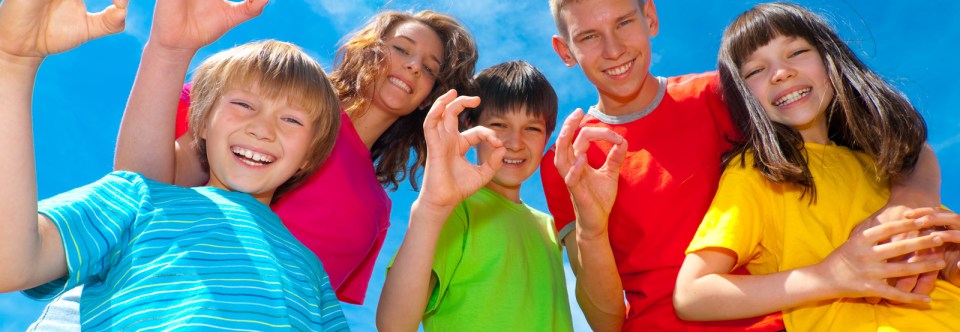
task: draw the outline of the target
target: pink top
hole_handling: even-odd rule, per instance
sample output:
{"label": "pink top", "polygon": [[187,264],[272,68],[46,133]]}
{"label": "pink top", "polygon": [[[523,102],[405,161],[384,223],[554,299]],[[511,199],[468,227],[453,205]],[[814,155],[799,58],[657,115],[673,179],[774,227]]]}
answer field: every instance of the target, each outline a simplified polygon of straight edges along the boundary
{"label": "pink top", "polygon": [[[347,115],[341,111],[342,122],[335,146],[327,160],[312,177],[295,189],[285,194],[272,207],[293,235],[320,258],[340,301],[362,305],[377,256],[382,246],[390,224],[389,219],[391,202],[385,191],[376,178],[370,152],[363,143]],[[189,104],[189,96],[181,97],[181,107],[184,114]],[[178,116],[178,123],[183,120],[186,116]],[[183,92],[188,93],[189,89],[185,87]],[[178,128],[178,135],[182,134]]]}

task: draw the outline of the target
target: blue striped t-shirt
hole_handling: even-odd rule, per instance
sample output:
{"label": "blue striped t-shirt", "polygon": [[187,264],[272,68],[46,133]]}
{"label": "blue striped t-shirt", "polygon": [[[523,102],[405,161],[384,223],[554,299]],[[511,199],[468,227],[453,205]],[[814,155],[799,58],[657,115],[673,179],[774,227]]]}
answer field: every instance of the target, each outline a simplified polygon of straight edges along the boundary
{"label": "blue striped t-shirt", "polygon": [[145,330],[174,328],[240,330],[292,329],[301,330],[346,330],[347,326],[339,304],[319,260],[293,237],[269,208],[248,194],[209,187],[185,188],[157,182],[131,172],[114,172],[96,182],[40,202],[38,211],[53,221],[60,231],[67,260],[68,276],[24,292],[34,298],[51,298],[77,285],[85,284],[80,304],[81,324],[84,330]]}

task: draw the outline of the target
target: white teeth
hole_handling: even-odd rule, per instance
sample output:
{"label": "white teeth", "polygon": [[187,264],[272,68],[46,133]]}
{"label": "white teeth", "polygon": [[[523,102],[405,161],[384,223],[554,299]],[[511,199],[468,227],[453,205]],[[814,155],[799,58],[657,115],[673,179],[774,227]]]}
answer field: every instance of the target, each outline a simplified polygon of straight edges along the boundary
{"label": "white teeth", "polygon": [[773,105],[780,106],[786,104],[791,103],[798,100],[812,91],[812,88],[807,88],[795,91],[773,102]]}
{"label": "white teeth", "polygon": [[240,157],[244,157],[241,160],[245,163],[256,166],[260,166],[272,163],[276,159],[269,155],[264,154],[250,150],[238,147],[233,147],[231,150],[234,154]]}
{"label": "white teeth", "polygon": [[624,73],[632,67],[633,62],[632,61],[623,65],[607,70],[606,71],[607,74],[614,76],[620,75]]}
{"label": "white teeth", "polygon": [[397,78],[393,77],[389,77],[388,80],[389,82],[405,91],[405,92],[410,93],[411,93],[412,89],[411,87],[401,80]]}
{"label": "white teeth", "polygon": [[521,159],[504,159],[503,162],[507,164],[514,164],[514,165],[522,163],[525,160]]}

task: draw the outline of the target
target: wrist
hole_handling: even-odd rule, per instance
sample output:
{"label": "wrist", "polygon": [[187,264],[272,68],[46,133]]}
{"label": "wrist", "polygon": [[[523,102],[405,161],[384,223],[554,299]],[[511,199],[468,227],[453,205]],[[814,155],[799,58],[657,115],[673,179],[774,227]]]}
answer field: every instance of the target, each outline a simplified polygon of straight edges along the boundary
{"label": "wrist", "polygon": [[173,64],[184,64],[189,65],[189,63],[198,51],[196,48],[178,48],[165,46],[155,42],[148,40],[144,48],[143,54],[143,58],[149,58],[154,60],[167,62]]}
{"label": "wrist", "polygon": [[578,223],[575,230],[576,236],[578,243],[586,243],[591,242],[602,241],[609,242],[609,236],[608,231],[606,227],[583,227],[578,218],[577,223]]}
{"label": "wrist", "polygon": [[46,57],[35,57],[14,55],[1,51],[0,52],[0,65],[4,70],[4,76],[11,74],[29,74],[36,73],[40,65],[45,58]]}
{"label": "wrist", "polygon": [[445,221],[450,215],[456,207],[456,205],[449,205],[435,204],[423,199],[419,198],[411,204],[411,225],[415,219],[416,220],[428,219],[429,220],[440,220]]}

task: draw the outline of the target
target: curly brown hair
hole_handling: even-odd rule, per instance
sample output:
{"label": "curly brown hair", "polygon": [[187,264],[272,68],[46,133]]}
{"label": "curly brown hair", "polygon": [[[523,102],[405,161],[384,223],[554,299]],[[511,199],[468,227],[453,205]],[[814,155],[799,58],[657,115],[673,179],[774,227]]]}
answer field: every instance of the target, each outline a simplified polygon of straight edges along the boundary
{"label": "curly brown hair", "polygon": [[[474,39],[458,21],[448,15],[427,10],[414,13],[391,11],[382,12],[373,17],[364,27],[350,36],[337,51],[335,67],[329,76],[339,96],[345,111],[352,120],[362,116],[369,107],[377,88],[376,81],[388,69],[384,65],[387,54],[383,39],[387,34],[403,23],[416,22],[426,25],[436,32],[443,43],[443,59],[434,87],[417,110],[396,120],[377,140],[371,148],[371,157],[376,165],[376,176],[381,184],[396,189],[407,176],[414,190],[418,189],[418,173],[425,163],[426,146],[422,126],[426,113],[434,100],[449,89],[456,89],[462,93],[472,91],[471,79],[478,56]],[[413,149],[416,161],[407,168]]]}

